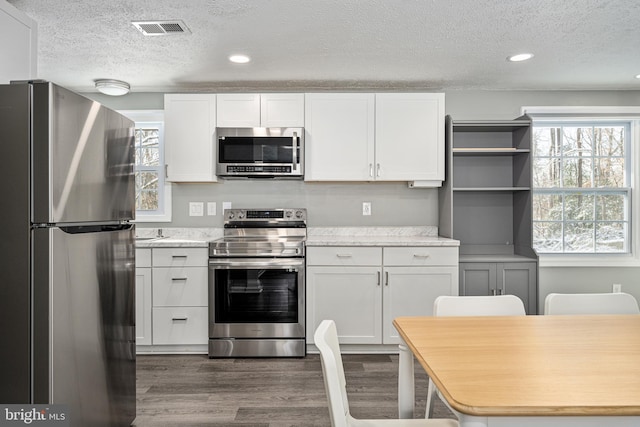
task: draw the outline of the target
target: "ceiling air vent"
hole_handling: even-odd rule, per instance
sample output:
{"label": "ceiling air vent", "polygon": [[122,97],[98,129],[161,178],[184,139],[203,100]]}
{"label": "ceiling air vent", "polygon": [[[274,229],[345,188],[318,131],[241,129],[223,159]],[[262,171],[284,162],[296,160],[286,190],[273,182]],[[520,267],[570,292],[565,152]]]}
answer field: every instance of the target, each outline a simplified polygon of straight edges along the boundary
{"label": "ceiling air vent", "polygon": [[171,20],[169,21],[135,21],[131,23],[145,36],[155,36],[179,34],[183,34],[190,33],[189,29],[186,26],[181,20]]}

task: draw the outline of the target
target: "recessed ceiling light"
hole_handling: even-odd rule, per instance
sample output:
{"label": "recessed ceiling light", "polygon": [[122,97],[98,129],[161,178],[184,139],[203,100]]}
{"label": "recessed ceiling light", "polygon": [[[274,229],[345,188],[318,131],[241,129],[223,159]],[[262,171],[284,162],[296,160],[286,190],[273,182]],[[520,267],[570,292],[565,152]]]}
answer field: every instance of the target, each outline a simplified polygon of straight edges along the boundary
{"label": "recessed ceiling light", "polygon": [[640,79],[640,74],[639,74],[635,76],[636,79]]}
{"label": "recessed ceiling light", "polygon": [[95,86],[97,90],[104,94],[114,96],[120,96],[129,93],[130,85],[124,81],[108,79],[99,79],[95,81]]}
{"label": "recessed ceiling light", "polygon": [[518,62],[525,61],[532,58],[534,55],[530,53],[520,53],[522,54],[518,54],[507,57],[507,60],[511,62]]}
{"label": "recessed ceiling light", "polygon": [[231,55],[229,58],[230,61],[236,63],[242,64],[250,62],[250,58],[248,56],[239,54],[237,55]]}

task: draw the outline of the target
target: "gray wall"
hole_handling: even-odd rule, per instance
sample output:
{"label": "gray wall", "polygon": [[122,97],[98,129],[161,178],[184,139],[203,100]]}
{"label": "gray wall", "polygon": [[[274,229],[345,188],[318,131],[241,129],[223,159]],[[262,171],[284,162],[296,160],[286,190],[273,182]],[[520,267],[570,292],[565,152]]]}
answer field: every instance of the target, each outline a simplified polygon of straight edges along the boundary
{"label": "gray wall", "polygon": [[[188,227],[220,227],[221,223],[220,215],[213,217],[191,217],[187,215],[189,201],[217,201],[219,212],[223,201],[231,201],[234,207],[261,207],[288,206],[305,207],[310,210],[309,221],[311,226],[396,225],[437,225],[437,191],[432,189],[410,189],[403,183],[370,183],[352,184],[340,183],[330,184],[295,182],[259,182],[226,181],[216,184],[173,184],[173,223],[159,226]],[[457,119],[508,119],[518,117],[523,106],[640,106],[640,90],[636,91],[458,91],[446,91],[446,113]],[[549,292],[610,292],[612,283],[620,283],[624,292],[631,293],[640,301],[640,268],[604,267],[570,268],[566,267],[540,268],[539,283],[539,312],[543,309],[544,299]],[[86,94],[115,109],[163,109],[163,95],[155,93],[133,93],[123,97],[117,98],[96,94]],[[372,217],[361,216],[361,201],[372,201]]]}

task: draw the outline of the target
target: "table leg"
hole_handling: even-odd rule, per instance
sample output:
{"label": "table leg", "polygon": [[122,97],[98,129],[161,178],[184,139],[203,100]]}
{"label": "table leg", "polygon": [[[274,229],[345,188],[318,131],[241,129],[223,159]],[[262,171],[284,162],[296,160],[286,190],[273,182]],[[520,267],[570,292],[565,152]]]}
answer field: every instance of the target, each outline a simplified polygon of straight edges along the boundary
{"label": "table leg", "polygon": [[414,418],[414,413],[415,399],[414,368],[413,355],[406,345],[405,343],[399,345],[399,363],[398,386],[398,402],[399,418]]}

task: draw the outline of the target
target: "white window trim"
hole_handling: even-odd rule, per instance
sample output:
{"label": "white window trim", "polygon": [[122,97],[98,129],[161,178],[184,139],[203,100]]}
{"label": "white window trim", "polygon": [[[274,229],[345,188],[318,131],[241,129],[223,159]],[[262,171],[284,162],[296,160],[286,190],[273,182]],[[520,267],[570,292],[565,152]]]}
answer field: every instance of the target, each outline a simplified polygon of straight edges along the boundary
{"label": "white window trim", "polygon": [[640,145],[640,107],[584,106],[527,106],[521,108],[521,114],[526,114],[532,117],[536,122],[545,121],[557,121],[559,117],[565,115],[577,120],[584,119],[604,118],[608,119],[631,120],[631,128],[632,140],[630,158],[632,163],[632,167],[630,180],[632,189],[631,196],[631,213],[630,254],[539,254],[539,267],[640,267]]}
{"label": "white window trim", "polygon": [[[136,211],[136,219],[132,222],[139,223],[172,222],[172,188],[171,183],[165,180],[164,189],[164,205],[163,214],[142,214]],[[118,112],[124,115],[130,119],[138,123],[143,122],[164,122],[164,110],[119,110]]]}

